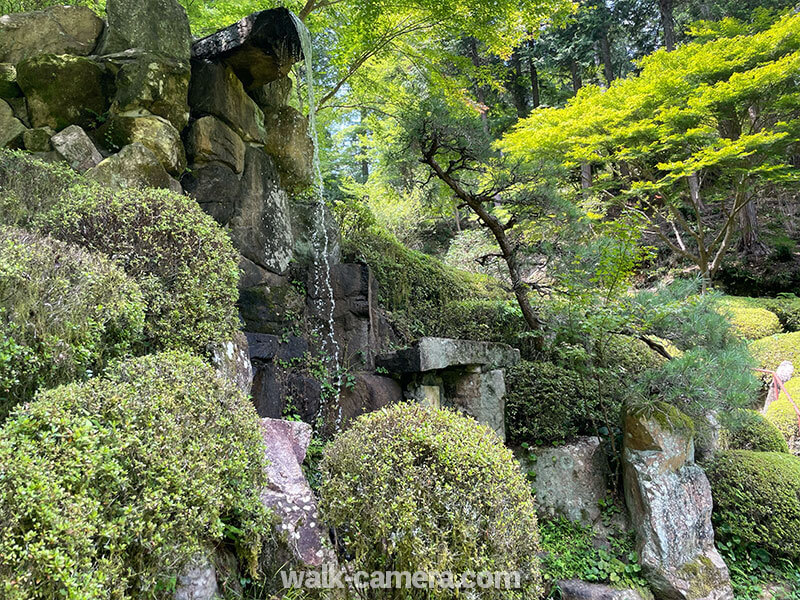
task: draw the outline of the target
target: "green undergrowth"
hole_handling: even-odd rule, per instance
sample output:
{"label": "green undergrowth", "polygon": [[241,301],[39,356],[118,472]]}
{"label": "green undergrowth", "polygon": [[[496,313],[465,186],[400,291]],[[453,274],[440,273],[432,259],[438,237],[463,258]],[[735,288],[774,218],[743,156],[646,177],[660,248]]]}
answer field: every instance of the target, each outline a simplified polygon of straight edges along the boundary
{"label": "green undergrowth", "polygon": [[[621,588],[633,588],[639,590],[645,598],[651,598],[634,545],[633,533],[616,532],[608,537],[608,547],[597,548],[594,543],[595,535],[590,527],[559,518],[554,520],[540,520],[540,541],[544,557],[542,563],[542,576],[546,583],[553,584],[558,580],[575,579],[596,583],[602,583]],[[555,586],[551,591],[551,597],[557,597]]]}

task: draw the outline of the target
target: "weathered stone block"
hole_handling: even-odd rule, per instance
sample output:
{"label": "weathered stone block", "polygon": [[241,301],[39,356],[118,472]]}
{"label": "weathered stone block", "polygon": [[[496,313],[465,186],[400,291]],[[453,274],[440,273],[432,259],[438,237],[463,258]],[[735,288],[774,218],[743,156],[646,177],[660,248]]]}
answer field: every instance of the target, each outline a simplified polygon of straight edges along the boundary
{"label": "weathered stone block", "polygon": [[49,127],[27,129],[23,134],[23,140],[25,149],[31,152],[49,152],[53,150],[51,139],[55,132]]}
{"label": "weathered stone block", "polygon": [[51,143],[55,150],[75,171],[82,173],[102,162],[103,158],[91,140],[82,128],[76,125],[72,125],[52,136]]}
{"label": "weathered stone block", "polygon": [[108,24],[99,44],[98,54],[105,55],[124,51],[133,48],[185,61],[190,60],[192,38],[188,18],[182,6],[176,0],[106,0],[106,10]]}
{"label": "weathered stone block", "polygon": [[187,137],[186,149],[192,163],[196,165],[214,162],[220,162],[226,164],[237,173],[241,173],[244,168],[246,146],[240,137],[229,127],[217,118],[210,116],[204,116],[193,123]]}
{"label": "weathered stone block", "polygon": [[248,89],[254,89],[288,74],[292,65],[302,58],[302,50],[299,36],[290,12],[283,7],[254,13],[233,24],[228,27],[195,42],[192,47],[193,58],[223,61],[233,69],[237,76]]}
{"label": "weathered stone block", "polygon": [[165,170],[169,173],[175,175],[182,173],[186,166],[186,158],[182,141],[179,132],[165,119],[155,116],[148,116],[132,117],[118,115],[114,115],[98,130],[97,137],[114,150],[131,144],[138,143],[151,150]]}
{"label": "weathered stone block", "polygon": [[112,102],[111,111],[117,114],[132,116],[151,114],[168,120],[176,130],[182,131],[189,121],[188,93],[191,70],[188,62],[169,58],[135,50],[129,50],[119,53],[103,57],[103,61],[115,74],[115,95]]}
{"label": "weathered stone block", "polygon": [[378,357],[377,364],[391,372],[400,373],[416,373],[475,365],[481,366],[483,370],[492,370],[514,365],[520,359],[519,350],[503,344],[443,338],[427,337],[414,342],[411,347]]}
{"label": "weathered stone block", "polygon": [[281,334],[283,330],[296,324],[302,316],[305,305],[305,298],[289,283],[260,286],[241,290],[238,304],[241,317],[245,324],[245,329],[256,333],[273,334]]}
{"label": "weathered stone block", "polygon": [[92,52],[103,29],[103,21],[88,7],[53,6],[44,10],[24,13],[16,13],[0,16],[0,62],[16,63],[43,53],[56,54],[88,55]]}
{"label": "weathered stone block", "polygon": [[237,207],[240,184],[240,179],[228,165],[220,163],[210,163],[194,167],[182,177],[181,182],[186,192],[194,198],[205,212],[212,216],[220,225],[227,225],[235,213]]}
{"label": "weathered stone block", "polygon": [[352,420],[363,414],[377,410],[403,400],[403,394],[400,385],[393,379],[365,372],[356,372],[352,384],[343,388],[340,395],[339,404],[341,411],[341,424],[345,425]]}
{"label": "weathered stone block", "polygon": [[292,80],[288,77],[282,77],[255,89],[248,90],[249,94],[263,111],[270,112],[283,107],[287,105],[292,88]]}
{"label": "weathered stone block", "polygon": [[86,172],[86,176],[108,187],[120,189],[127,188],[152,187],[169,189],[180,193],[180,184],[169,176],[152,151],[141,144],[136,143],[124,147],[121,151],[107,158],[95,167]]}
{"label": "weathered stone block", "polygon": [[312,171],[313,143],[308,133],[308,120],[293,107],[285,106],[265,114],[265,137],[264,141],[265,149],[275,160],[279,168],[282,184],[288,188],[296,188],[311,184],[313,174]]}
{"label": "weathered stone block", "polygon": [[693,427],[690,419],[673,407],[659,405],[651,416],[627,411],[624,424],[623,474],[626,503],[636,532],[639,552],[646,577],[657,597],[684,600],[731,600],[733,596],[728,570],[714,544],[714,533],[711,522],[712,500],[710,485],[703,471],[694,461]]}
{"label": "weathered stone block", "polygon": [[207,61],[192,61],[192,75],[189,92],[189,103],[193,114],[199,117],[210,115],[217,117],[237,132],[245,141],[263,144],[265,133],[263,112],[246,93],[241,82],[229,67]]}
{"label": "weathered stone block", "polygon": [[16,118],[10,105],[4,101],[0,99],[0,148],[6,147],[10,145],[22,145],[23,141],[23,134],[27,129],[20,120]]}
{"label": "weathered stone block", "polygon": [[253,370],[250,358],[248,339],[243,332],[236,331],[230,341],[220,344],[213,344],[209,349],[212,364],[216,369],[220,376],[231,381],[246,395],[250,394],[253,381]]}
{"label": "weathered stone block", "polygon": [[104,71],[102,67],[89,58],[66,55],[43,54],[23,61],[17,64],[17,81],[26,97],[30,121],[33,127],[41,127],[48,126],[58,131],[70,125],[75,124],[85,128],[92,128],[108,107],[106,84]]}

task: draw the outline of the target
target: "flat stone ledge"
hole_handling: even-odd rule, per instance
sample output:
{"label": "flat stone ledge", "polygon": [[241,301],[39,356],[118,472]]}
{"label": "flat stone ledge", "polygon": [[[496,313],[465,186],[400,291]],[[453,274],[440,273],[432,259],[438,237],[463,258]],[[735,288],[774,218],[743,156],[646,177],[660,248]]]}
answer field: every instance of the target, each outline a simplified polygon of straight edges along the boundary
{"label": "flat stone ledge", "polygon": [[445,338],[425,337],[413,343],[411,347],[377,357],[376,362],[377,366],[398,374],[414,373],[479,366],[481,371],[489,371],[513,366],[521,359],[519,350],[504,344]]}
{"label": "flat stone ledge", "polygon": [[275,8],[254,13],[225,28],[194,42],[191,53],[192,58],[227,63],[248,90],[253,90],[287,75],[292,65],[303,57],[300,36],[290,11],[285,8]]}

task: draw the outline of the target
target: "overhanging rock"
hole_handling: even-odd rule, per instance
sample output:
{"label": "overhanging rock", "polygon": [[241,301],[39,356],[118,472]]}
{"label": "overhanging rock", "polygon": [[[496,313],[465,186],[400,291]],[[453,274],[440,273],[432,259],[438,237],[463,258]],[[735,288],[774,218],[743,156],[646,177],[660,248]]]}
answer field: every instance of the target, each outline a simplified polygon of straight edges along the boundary
{"label": "overhanging rock", "polygon": [[192,58],[223,62],[231,67],[246,89],[253,90],[287,75],[292,65],[303,57],[300,38],[293,18],[289,10],[281,7],[254,13],[229,26],[195,42],[192,47]]}
{"label": "overhanging rock", "polygon": [[483,371],[488,371],[512,366],[520,360],[519,350],[504,344],[444,338],[426,337],[415,342],[411,347],[378,357],[376,365],[394,373],[421,373],[439,370],[477,366]]}

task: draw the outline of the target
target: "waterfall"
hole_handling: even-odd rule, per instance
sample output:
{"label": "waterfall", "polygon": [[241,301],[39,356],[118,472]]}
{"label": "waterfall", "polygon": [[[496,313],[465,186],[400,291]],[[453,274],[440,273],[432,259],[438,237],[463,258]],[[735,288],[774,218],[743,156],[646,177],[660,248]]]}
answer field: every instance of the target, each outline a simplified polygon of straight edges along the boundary
{"label": "waterfall", "polygon": [[[314,226],[312,238],[312,244],[314,251],[314,260],[313,271],[315,289],[317,294],[321,292],[323,296],[316,299],[318,312],[323,321],[324,331],[321,336],[323,353],[327,356],[329,369],[333,372],[336,382],[332,407],[336,414],[336,430],[341,423],[341,408],[339,402],[339,390],[341,385],[339,347],[335,338],[334,321],[335,300],[331,279],[331,268],[329,254],[329,235],[325,223],[326,210],[325,203],[324,184],[320,166],[313,71],[312,64],[312,45],[310,32],[304,24],[295,14],[291,13],[292,18],[299,36],[303,53],[309,110],[309,127],[313,144],[313,192],[315,204]],[[318,417],[326,418],[325,409],[321,401]]]}

